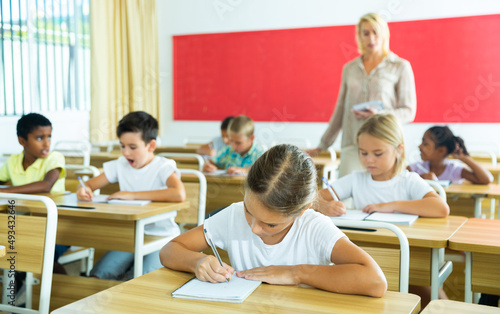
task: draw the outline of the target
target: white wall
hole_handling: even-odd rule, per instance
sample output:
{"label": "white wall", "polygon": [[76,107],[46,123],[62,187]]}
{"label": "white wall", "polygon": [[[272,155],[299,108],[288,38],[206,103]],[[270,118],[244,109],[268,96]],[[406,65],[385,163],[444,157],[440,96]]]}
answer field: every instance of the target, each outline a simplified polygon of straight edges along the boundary
{"label": "white wall", "polygon": [[[423,0],[361,0],[353,2],[325,0],[161,0],[157,0],[160,71],[160,92],[162,145],[182,145],[185,137],[196,137],[203,134],[209,137],[219,134],[219,122],[183,121],[173,121],[172,98],[172,35],[296,28],[337,25],[356,24],[360,16],[369,12],[377,12],[390,21],[399,21],[500,13],[500,1],[494,0],[473,1],[465,0],[443,0],[439,1]],[[307,137],[313,145],[317,145],[322,134],[326,128],[327,123],[294,123],[282,121],[283,116],[277,116],[274,122],[256,124],[256,132],[257,138],[269,145],[280,138]],[[500,124],[451,124],[452,130],[464,138],[469,147],[473,142],[494,143],[500,147]],[[411,153],[420,142],[421,137],[430,124],[417,123],[404,126],[407,139],[406,145]],[[338,139],[333,147],[341,147]],[[500,92],[498,86],[494,92]]]}
{"label": "white wall", "polygon": [[[78,140],[88,140],[89,128],[89,113],[85,111],[66,111],[57,113],[39,112],[50,120],[53,127],[52,138],[52,145],[59,140],[69,140],[73,141]],[[17,122],[20,116],[11,116],[7,117],[0,117],[0,132],[1,136],[0,145],[0,155],[6,153],[10,154],[14,153],[18,153],[22,151],[22,146],[18,144],[16,129]]]}

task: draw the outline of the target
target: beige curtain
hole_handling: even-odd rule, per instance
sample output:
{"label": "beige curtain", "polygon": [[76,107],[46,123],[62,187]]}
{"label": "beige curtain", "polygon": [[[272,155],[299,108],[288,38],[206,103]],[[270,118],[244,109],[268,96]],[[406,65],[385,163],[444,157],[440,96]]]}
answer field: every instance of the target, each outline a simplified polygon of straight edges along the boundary
{"label": "beige curtain", "polygon": [[90,124],[90,142],[99,142],[117,139],[115,131],[119,120],[126,114],[132,111],[146,111],[158,119],[159,107],[159,84],[156,0],[93,0],[91,4],[91,101]]}

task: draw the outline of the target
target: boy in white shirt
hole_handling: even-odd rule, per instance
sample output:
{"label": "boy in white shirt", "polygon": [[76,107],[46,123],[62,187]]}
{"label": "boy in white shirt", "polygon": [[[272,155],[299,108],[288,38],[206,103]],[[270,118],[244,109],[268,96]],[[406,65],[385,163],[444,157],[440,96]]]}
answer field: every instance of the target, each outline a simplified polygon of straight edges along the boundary
{"label": "boy in white shirt", "polygon": [[[104,172],[97,177],[91,179],[85,183],[85,187],[80,186],[77,192],[77,198],[81,200],[90,201],[93,196],[91,192],[118,181],[121,191],[111,194],[107,199],[145,200],[179,202],[185,200],[185,190],[180,178],[180,173],[176,166],[175,161],[154,155],[158,126],[158,121],[146,112],[139,111],[130,113],[121,119],[117,128],[117,135],[120,141],[122,156],[116,160],[104,163]],[[120,279],[125,273],[129,273],[133,267],[133,253],[128,252],[108,251],[96,264],[92,270],[90,275],[105,279]],[[154,235],[173,236],[180,234],[180,230],[172,218],[149,224],[145,226],[145,233]],[[144,274],[161,267],[158,250],[144,257],[143,270]]]}

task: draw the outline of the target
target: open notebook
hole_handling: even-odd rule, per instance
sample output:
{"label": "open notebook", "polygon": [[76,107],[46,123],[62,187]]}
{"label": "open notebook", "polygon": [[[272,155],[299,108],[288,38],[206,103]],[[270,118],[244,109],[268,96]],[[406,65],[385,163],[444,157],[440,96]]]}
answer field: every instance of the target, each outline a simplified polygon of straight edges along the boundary
{"label": "open notebook", "polygon": [[77,202],[88,203],[107,203],[112,204],[131,205],[142,206],[151,203],[151,200],[126,200],[116,199],[106,200],[106,198],[110,195],[94,195],[93,199],[89,202],[83,201],[78,201],[75,193],[70,194],[72,195],[68,195],[66,199],[65,198],[65,205],[76,205]]}
{"label": "open notebook", "polygon": [[410,225],[418,219],[419,215],[405,214],[396,212],[392,213],[385,213],[375,212],[370,214],[368,213],[364,213],[362,210],[348,209],[345,214],[337,217],[330,217],[334,220],[338,219],[342,219],[363,221],[377,221],[403,225]]}
{"label": "open notebook", "polygon": [[247,173],[228,174],[227,173],[225,169],[218,169],[212,172],[204,172],[202,173],[206,176],[247,176]]}
{"label": "open notebook", "polygon": [[236,303],[241,303],[262,283],[258,281],[247,280],[233,275],[229,282],[217,283],[204,282],[194,278],[183,285],[172,293],[172,296],[178,298],[214,301]]}

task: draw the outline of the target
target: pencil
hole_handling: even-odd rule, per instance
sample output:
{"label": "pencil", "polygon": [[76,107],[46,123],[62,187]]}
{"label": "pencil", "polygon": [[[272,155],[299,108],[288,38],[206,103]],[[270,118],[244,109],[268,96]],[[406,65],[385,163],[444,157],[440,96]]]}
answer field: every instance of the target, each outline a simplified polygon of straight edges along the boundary
{"label": "pencil", "polygon": [[[213,242],[206,229],[205,228],[203,229],[209,245],[213,251],[221,266],[224,267],[223,264],[223,263],[217,250],[216,247]],[[226,278],[226,281],[229,282],[230,278]]]}

